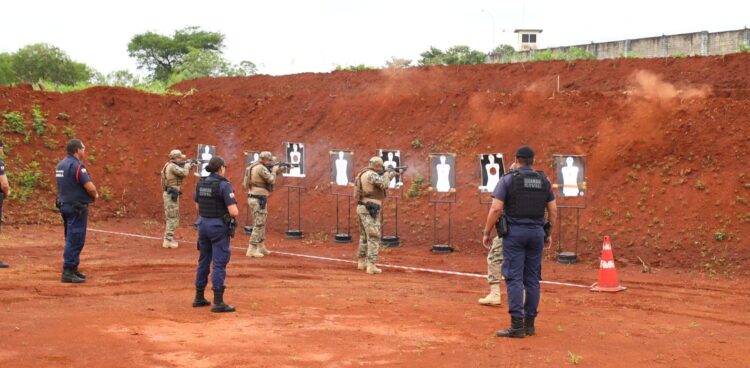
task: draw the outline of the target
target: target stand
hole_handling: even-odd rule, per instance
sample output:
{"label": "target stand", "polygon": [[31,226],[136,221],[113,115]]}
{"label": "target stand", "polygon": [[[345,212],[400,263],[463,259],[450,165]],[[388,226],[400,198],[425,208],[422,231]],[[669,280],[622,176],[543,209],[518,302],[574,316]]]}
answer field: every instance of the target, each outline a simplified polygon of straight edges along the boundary
{"label": "target stand", "polygon": [[[385,225],[385,203],[388,199],[392,199],[394,204],[394,235],[382,235],[384,226],[381,229],[381,240],[382,246],[387,248],[400,247],[400,238],[398,228],[398,221],[399,207],[402,191],[400,187],[392,190],[398,195],[387,195],[385,200],[383,202],[383,211],[381,211],[381,224]],[[387,192],[390,193],[391,189]]]}
{"label": "target stand", "polygon": [[[284,185],[287,189],[287,228],[285,235],[287,239],[302,239],[304,235],[301,229],[301,191],[306,188],[304,183],[300,185]],[[297,205],[296,221],[293,226],[292,218],[293,220],[292,211],[292,196],[296,197]]]}
{"label": "target stand", "polygon": [[[333,240],[337,243],[352,243],[351,226],[351,206],[352,194],[347,194],[337,193],[332,190],[331,194],[335,196],[336,200],[336,232]],[[340,225],[340,202],[341,197],[346,198],[346,208],[347,210],[346,227],[345,229]],[[345,230],[345,232],[341,231]]]}
{"label": "target stand", "polygon": [[[555,183],[551,186],[557,191],[556,195],[559,199],[557,218],[557,262],[563,264],[575,264],[578,260],[577,256],[578,252],[580,225],[580,210],[587,208],[587,196],[583,194],[588,191],[585,173],[585,155],[566,155],[556,154],[552,156],[556,164],[556,178]],[[564,236],[562,216],[564,211],[570,211],[575,210],[575,239],[573,251],[563,251]],[[566,174],[565,170],[574,165],[577,169],[572,177],[568,176],[569,183],[566,183]]]}
{"label": "target stand", "polygon": [[[452,207],[455,202],[456,204],[456,192],[454,190],[447,195],[437,195],[433,192],[430,192],[429,202],[433,205],[433,245],[431,251],[437,254],[451,253],[455,250],[452,244]],[[437,226],[438,228],[438,217],[437,210],[440,205],[446,206],[447,204],[448,210],[447,242],[442,243],[438,241]]]}
{"label": "target stand", "polygon": [[249,205],[246,209],[245,225],[243,227],[243,231],[244,235],[250,236],[252,233],[254,225],[249,223],[249,216],[250,210]]}

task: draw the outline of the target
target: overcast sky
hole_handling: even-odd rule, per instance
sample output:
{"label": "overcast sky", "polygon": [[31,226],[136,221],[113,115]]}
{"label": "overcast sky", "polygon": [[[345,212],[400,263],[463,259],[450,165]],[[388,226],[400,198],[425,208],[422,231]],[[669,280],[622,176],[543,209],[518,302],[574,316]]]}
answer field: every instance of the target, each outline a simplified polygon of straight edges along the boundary
{"label": "overcast sky", "polygon": [[163,0],[95,1],[73,0],[15,0],[3,3],[0,24],[0,52],[13,52],[25,45],[41,42],[53,44],[68,53],[74,60],[83,62],[105,74],[118,69],[136,70],[136,64],[127,54],[127,45],[133,35],[149,31],[171,35],[176,30],[191,25],[226,35],[224,55],[234,63],[247,59],[257,64],[260,73],[274,75],[307,72],[327,72],[339,65],[356,65],[381,66],[393,56],[415,60],[432,45],[443,50],[458,44],[489,52],[495,45],[506,43],[517,46],[513,30],[519,28],[540,28],[544,30],[539,40],[541,46],[559,46],[707,30],[711,32],[738,29],[750,25],[750,1],[713,1],[709,2],[637,0],[623,1],[559,1],[525,1],[477,0],[429,1],[385,0],[374,1],[352,0],[276,0],[254,1],[194,0],[169,1]]}

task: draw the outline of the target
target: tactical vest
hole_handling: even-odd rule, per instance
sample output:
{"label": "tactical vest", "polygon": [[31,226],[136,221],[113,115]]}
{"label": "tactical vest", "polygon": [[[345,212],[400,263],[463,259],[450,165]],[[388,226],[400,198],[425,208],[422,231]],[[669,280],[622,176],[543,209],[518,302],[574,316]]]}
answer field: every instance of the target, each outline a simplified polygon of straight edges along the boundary
{"label": "tactical vest", "polygon": [[546,177],[542,172],[528,171],[515,171],[510,174],[512,176],[510,189],[507,195],[504,211],[507,216],[515,218],[543,218],[547,204],[547,200],[549,196],[550,184]]}
{"label": "tactical vest", "polygon": [[59,162],[56,168],[56,179],[58,191],[57,200],[63,203],[71,203],[75,202],[86,203],[91,203],[93,200],[80,182],[79,177],[81,172],[84,168],[83,164],[76,158],[69,154],[66,158]]}
{"label": "tactical vest", "polygon": [[[269,191],[273,191],[272,190],[271,186],[259,175],[255,172],[257,167],[263,165],[259,161],[250,166],[248,176],[249,174],[249,178],[250,188],[257,187],[265,189]],[[262,168],[259,169],[262,170]]]}
{"label": "tactical vest", "polygon": [[168,169],[170,164],[176,165],[174,162],[170,161],[165,164],[162,170],[161,175],[161,180],[162,188],[165,189],[168,187],[175,187],[179,188],[182,183],[184,179],[176,176]]}
{"label": "tactical vest", "polygon": [[221,192],[221,182],[227,180],[221,177],[217,178],[208,176],[210,177],[201,178],[197,186],[198,196],[199,216],[207,218],[220,218],[229,213]]}
{"label": "tactical vest", "polygon": [[377,175],[377,172],[371,168],[368,167],[361,170],[357,175],[355,179],[355,186],[354,193],[356,201],[360,201],[364,199],[372,199],[381,201],[386,198],[386,190],[377,187],[367,181],[362,181],[362,177],[366,172],[371,171]]}

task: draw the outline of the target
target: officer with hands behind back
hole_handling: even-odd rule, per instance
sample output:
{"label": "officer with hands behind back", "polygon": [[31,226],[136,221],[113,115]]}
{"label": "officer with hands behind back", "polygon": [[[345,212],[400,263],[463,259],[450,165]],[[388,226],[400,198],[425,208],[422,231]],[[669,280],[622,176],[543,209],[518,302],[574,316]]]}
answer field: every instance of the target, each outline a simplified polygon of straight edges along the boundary
{"label": "officer with hands behind back", "polygon": [[205,169],[211,174],[201,179],[197,185],[194,200],[199,211],[198,228],[198,248],[200,252],[195,279],[196,293],[192,306],[197,307],[207,306],[211,304],[203,295],[208,282],[208,275],[211,274],[214,303],[210,311],[217,313],[235,311],[234,307],[224,303],[223,298],[225,286],[226,267],[230,259],[230,237],[234,236],[237,224],[238,209],[234,191],[229,181],[224,177],[226,170],[225,160],[218,156],[214,156],[209,161]]}
{"label": "officer with hands behind back", "polygon": [[502,274],[506,280],[509,310],[511,317],[511,326],[507,329],[497,331],[496,336],[521,338],[535,334],[534,322],[540,298],[541,263],[544,243],[551,241],[549,234],[545,234],[545,228],[550,229],[551,223],[545,224],[544,216],[546,209],[550,219],[556,216],[557,208],[550,181],[543,173],[534,171],[531,166],[534,161],[534,152],[529,146],[521,146],[516,153],[516,161],[519,169],[503,176],[493,192],[493,200],[483,232],[483,242],[486,247],[492,243],[491,230],[498,222],[501,213],[503,213],[508,226],[498,226],[499,232],[507,230],[506,234],[498,233],[502,239],[503,253]]}
{"label": "officer with hands behind back", "polygon": [[88,205],[96,200],[99,196],[86,168],[80,160],[84,155],[85,147],[80,139],[70,139],[66,145],[67,156],[56,166],[56,179],[58,192],[56,204],[60,211],[63,220],[65,239],[63,270],[60,282],[67,283],[82,283],[86,281],[86,275],[79,272],[80,254],[84,246],[87,228]]}

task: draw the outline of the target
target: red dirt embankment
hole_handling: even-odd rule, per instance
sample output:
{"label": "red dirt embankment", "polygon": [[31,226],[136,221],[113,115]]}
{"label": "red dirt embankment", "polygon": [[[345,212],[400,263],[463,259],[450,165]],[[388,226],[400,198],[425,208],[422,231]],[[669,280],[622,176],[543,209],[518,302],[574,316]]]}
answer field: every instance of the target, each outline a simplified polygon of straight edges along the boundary
{"label": "red dirt embankment", "polygon": [[[39,163],[44,185],[25,203],[6,201],[7,222],[44,222],[58,219],[52,207],[54,187],[53,165],[64,155],[65,127],[87,143],[87,162],[96,184],[109,193],[91,212],[95,218],[125,216],[161,223],[163,218],[158,173],[172,147],[195,153],[197,143],[215,144],[229,163],[229,178],[238,186],[243,163],[242,150],[271,150],[281,157],[283,141],[297,141],[307,143],[307,192],[303,194],[303,229],[309,238],[330,238],[335,226],[335,205],[329,189],[328,149],[354,149],[356,166],[362,166],[377,148],[400,148],[410,169],[405,177],[407,189],[417,174],[427,177],[427,155],[431,152],[458,152],[458,202],[453,211],[453,244],[464,252],[484,252],[478,243],[487,208],[477,200],[477,153],[500,151],[511,157],[518,145],[529,144],[537,151],[537,167],[551,173],[551,154],[587,154],[588,208],[581,211],[581,258],[597,263],[603,235],[612,235],[617,259],[624,266],[638,263],[637,256],[656,266],[681,266],[734,274],[750,256],[750,202],[750,171],[745,167],[750,106],[750,54],[721,57],[670,59],[594,61],[418,68],[394,71],[342,72],[271,77],[205,79],[181,83],[174,88],[194,94],[161,96],[120,88],[95,88],[68,94],[38,92],[15,88],[0,88],[0,111],[21,111],[29,122],[34,104],[50,115],[47,123],[58,129],[44,138],[32,133],[28,144],[20,134],[5,132],[6,162],[11,174],[20,174],[33,160]],[[425,195],[417,199],[403,199],[399,226],[404,246],[429,248],[432,244],[431,211]],[[286,194],[282,187],[270,200],[270,231],[286,230]],[[187,199],[183,199],[182,221],[191,221],[196,213]],[[571,248],[571,234],[566,234],[566,248]]]}

